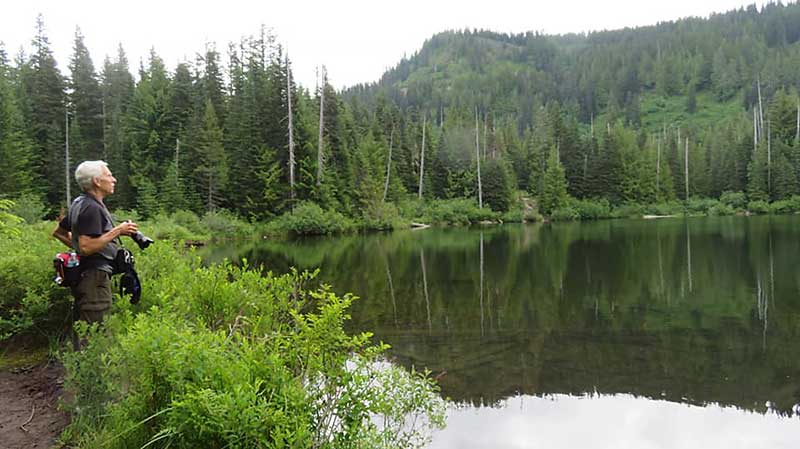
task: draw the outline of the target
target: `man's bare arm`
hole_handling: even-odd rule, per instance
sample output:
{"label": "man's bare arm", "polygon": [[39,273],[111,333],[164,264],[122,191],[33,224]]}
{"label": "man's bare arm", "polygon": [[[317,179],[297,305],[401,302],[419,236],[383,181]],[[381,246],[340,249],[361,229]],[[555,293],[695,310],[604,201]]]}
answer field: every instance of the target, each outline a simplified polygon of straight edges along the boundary
{"label": "man's bare arm", "polygon": [[72,249],[71,232],[64,229],[59,225],[57,225],[52,234],[55,238],[63,243]]}
{"label": "man's bare arm", "polygon": [[128,222],[124,222],[105,233],[97,237],[93,237],[86,235],[79,235],[78,240],[80,248],[80,252],[82,256],[88,256],[99,252],[106,245],[116,238],[122,235],[131,235],[138,231],[138,226],[136,223]]}

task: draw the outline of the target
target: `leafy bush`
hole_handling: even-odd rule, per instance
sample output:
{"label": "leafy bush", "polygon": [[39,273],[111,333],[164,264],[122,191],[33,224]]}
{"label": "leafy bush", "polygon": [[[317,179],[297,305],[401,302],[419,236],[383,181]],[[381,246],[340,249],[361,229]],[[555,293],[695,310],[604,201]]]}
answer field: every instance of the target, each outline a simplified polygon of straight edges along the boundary
{"label": "leafy bush", "polygon": [[39,223],[47,214],[48,210],[41,198],[39,196],[32,193],[25,193],[14,199],[13,204],[8,210],[8,212],[23,219],[26,223],[31,224]]}
{"label": "leafy bush", "polygon": [[403,219],[397,207],[391,203],[381,203],[364,213],[362,225],[365,229],[372,230],[390,230],[403,228],[407,228],[410,224],[408,220]]}
{"label": "leafy bush", "polygon": [[554,210],[550,217],[552,221],[563,221],[580,220],[581,218],[579,211],[573,207],[567,206]]}
{"label": "leafy bush", "polygon": [[590,220],[608,218],[612,216],[610,204],[607,199],[589,199],[577,200],[578,199],[570,201],[570,207],[578,212],[580,219],[585,220]]}
{"label": "leafy bush", "polygon": [[616,208],[612,211],[612,215],[616,218],[641,218],[645,213],[646,208],[642,205],[637,203],[626,203]]}
{"label": "leafy bush", "polygon": [[684,206],[680,203],[676,201],[670,202],[653,204],[645,206],[643,210],[644,214],[649,215],[667,216],[674,215],[683,215],[685,211]]}
{"label": "leafy bush", "polygon": [[3,287],[0,291],[0,342],[15,335],[26,336],[47,337],[61,332],[65,323],[70,317],[71,298],[67,289],[56,286],[53,281],[52,261],[55,254],[66,249],[63,245],[49,235],[55,224],[48,222],[33,226],[26,226],[24,230],[16,235],[6,235],[0,238],[0,283]]}
{"label": "leafy bush", "polygon": [[498,219],[500,215],[487,207],[480,209],[474,199],[459,198],[461,199],[443,200],[435,200],[426,204],[421,215],[416,219],[429,224],[446,225],[466,225],[483,221],[494,221]]}
{"label": "leafy bush", "polygon": [[774,214],[791,214],[796,213],[800,211],[800,196],[793,196],[789,199],[776,201],[770,204],[769,209],[769,213]]}
{"label": "leafy bush", "polygon": [[14,207],[14,201],[0,199],[0,236],[8,236],[12,235],[15,236],[20,234],[20,231],[18,227],[24,220],[21,218],[8,211]]}
{"label": "leafy bush", "polygon": [[706,213],[710,216],[725,216],[734,215],[735,211],[733,207],[727,204],[723,203],[718,203],[710,208]]}
{"label": "leafy bush", "polygon": [[141,447],[158,443],[158,447],[192,448],[201,447],[250,447],[407,448],[424,446],[431,429],[443,426],[444,404],[428,376],[388,365],[380,358],[385,346],[369,344],[369,334],[348,335],[342,330],[353,296],[337,296],[327,288],[309,289],[315,274],[294,272],[280,277],[226,264],[202,268],[195,258],[182,256],[167,245],[152,247],[141,261],[140,275],[148,291],[136,308],[123,301],[115,301],[115,311],[102,332],[82,329],[90,344],[82,351],[63,355],[67,372],[66,387],[76,394],[69,406],[74,420],[62,438],[70,447]]}
{"label": "leafy bush", "polygon": [[690,198],[686,205],[687,214],[702,215],[708,215],[710,210],[720,204],[719,201],[709,198]]}
{"label": "leafy bush", "polygon": [[750,213],[755,214],[768,214],[770,210],[769,204],[765,201],[761,200],[751,201],[748,204],[747,209]]}
{"label": "leafy bush", "polygon": [[746,195],[742,192],[733,192],[727,191],[723,192],[719,199],[722,203],[729,206],[735,210],[744,210],[747,206],[747,200]]}
{"label": "leafy bush", "polygon": [[322,235],[346,232],[352,230],[354,226],[353,222],[339,213],[333,210],[324,211],[319,205],[312,202],[301,202],[291,211],[285,213],[272,222],[268,227],[266,233],[285,234],[297,236],[308,235]]}
{"label": "leafy bush", "polygon": [[238,218],[231,212],[224,210],[216,210],[218,211],[208,212],[202,217],[201,222],[210,235],[212,239],[235,238],[252,235],[253,233],[253,227],[248,223]]}

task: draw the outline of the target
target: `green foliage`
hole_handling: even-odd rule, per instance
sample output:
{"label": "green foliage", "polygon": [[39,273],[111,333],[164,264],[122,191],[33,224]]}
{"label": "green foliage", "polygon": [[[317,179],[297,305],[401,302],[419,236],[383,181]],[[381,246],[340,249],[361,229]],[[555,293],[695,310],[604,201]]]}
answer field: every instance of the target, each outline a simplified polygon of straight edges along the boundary
{"label": "green foliage", "polygon": [[[17,232],[10,234],[3,230],[2,211],[0,211],[0,278],[0,283],[3,287],[0,291],[0,341],[15,335],[25,335],[41,338],[50,336],[62,331],[64,325],[71,317],[71,298],[68,290],[57,286],[53,283],[52,260],[55,254],[66,249],[62,244],[50,237],[53,223],[41,223],[34,226],[17,227]],[[0,199],[0,209],[5,201]]]}
{"label": "green foliage", "polygon": [[769,214],[792,214],[800,212],[800,196],[794,195],[790,199],[775,201],[769,205]]}
{"label": "green foliage", "polygon": [[645,215],[646,209],[643,205],[636,203],[626,203],[618,207],[613,210],[612,215],[616,218],[640,218]]}
{"label": "green foliage", "polygon": [[727,204],[722,203],[718,203],[710,207],[706,212],[708,216],[727,216],[734,215],[736,211],[733,207]]}
{"label": "green foliage", "polygon": [[570,208],[577,212],[581,220],[593,220],[613,217],[609,201],[605,199],[589,200],[591,199],[577,200],[574,199],[570,201]]}
{"label": "green foliage", "polygon": [[566,206],[568,200],[567,185],[564,169],[558,157],[558,154],[555,148],[551,148],[549,157],[547,163],[547,168],[544,175],[544,185],[543,190],[539,197],[539,205],[541,212],[547,215],[552,213],[556,210]]}
{"label": "green foliage", "polygon": [[765,201],[761,200],[757,200],[748,202],[747,208],[748,212],[758,215],[764,214],[768,214],[770,210],[769,204]]}
{"label": "green foliage", "polygon": [[63,438],[74,447],[139,447],[156,443],[178,448],[269,447],[381,447],[414,448],[426,445],[430,430],[444,425],[444,405],[429,377],[388,365],[379,358],[386,346],[369,344],[369,334],[350,336],[342,330],[353,296],[336,296],[328,288],[310,289],[315,274],[293,272],[280,277],[226,264],[200,269],[198,261],[181,255],[168,245],[153,246],[139,259],[140,275],[148,290],[136,309],[122,301],[115,301],[117,312],[107,321],[104,332],[83,331],[90,343],[82,352],[64,354],[67,371],[66,387],[75,392],[75,399],[68,406],[74,418]]}
{"label": "green foliage", "polygon": [[393,203],[380,203],[373,207],[364,211],[362,226],[368,230],[389,230],[407,228],[410,226],[410,221],[402,217],[398,208]]}
{"label": "green foliage", "polygon": [[295,206],[293,210],[285,213],[270,223],[267,229],[268,233],[283,234],[287,234],[296,236],[309,235],[323,235],[347,232],[354,228],[353,222],[334,210],[323,210],[318,204],[311,202],[301,202]]}
{"label": "green foliage", "polygon": [[31,193],[23,193],[23,194],[14,199],[14,204],[7,210],[12,214],[21,218],[28,224],[35,224],[41,221],[47,213],[47,208],[40,197],[38,195]]}
{"label": "green foliage", "polygon": [[732,208],[737,211],[744,210],[747,206],[747,200],[746,195],[742,192],[735,192],[725,191],[719,198],[720,202]]}
{"label": "green foliage", "polygon": [[569,221],[580,220],[581,218],[580,212],[575,208],[569,205],[567,205],[554,210],[550,215],[550,219],[554,221]]}
{"label": "green foliage", "polygon": [[17,236],[21,233],[17,226],[24,221],[22,218],[16,215],[11,212],[15,205],[15,202],[10,200],[0,199],[0,236]]}
{"label": "green foliage", "polygon": [[477,223],[483,221],[493,221],[498,219],[499,214],[494,212],[487,208],[480,209],[475,199],[465,199],[441,200],[435,200],[425,204],[423,208],[414,220],[429,224],[442,225],[452,225],[459,226]]}
{"label": "green foliage", "polygon": [[253,227],[248,223],[237,217],[232,213],[226,210],[218,209],[204,214],[200,221],[201,225],[210,233],[212,239],[237,238],[241,238],[249,236],[253,234]]}
{"label": "green foliage", "polygon": [[689,199],[686,203],[686,210],[687,214],[694,215],[708,215],[710,210],[713,208],[721,206],[718,200],[713,199],[709,198],[696,198],[694,197]]}

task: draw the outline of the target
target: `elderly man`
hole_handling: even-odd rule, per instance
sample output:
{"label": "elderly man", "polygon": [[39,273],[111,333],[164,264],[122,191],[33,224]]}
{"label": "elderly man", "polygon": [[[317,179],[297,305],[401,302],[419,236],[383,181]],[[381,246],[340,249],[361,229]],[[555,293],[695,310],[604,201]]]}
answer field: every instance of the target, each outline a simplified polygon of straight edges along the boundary
{"label": "elderly man", "polygon": [[73,201],[66,216],[59,223],[53,233],[54,237],[73,249],[80,255],[81,271],[81,278],[78,284],[72,288],[72,293],[75,298],[74,318],[90,323],[101,323],[110,308],[112,300],[110,277],[113,272],[113,262],[116,256],[118,238],[123,235],[131,236],[138,231],[137,223],[127,222],[114,226],[111,216],[103,202],[106,197],[114,193],[116,180],[104,161],[84,161],[75,170],[75,179],[84,192]]}

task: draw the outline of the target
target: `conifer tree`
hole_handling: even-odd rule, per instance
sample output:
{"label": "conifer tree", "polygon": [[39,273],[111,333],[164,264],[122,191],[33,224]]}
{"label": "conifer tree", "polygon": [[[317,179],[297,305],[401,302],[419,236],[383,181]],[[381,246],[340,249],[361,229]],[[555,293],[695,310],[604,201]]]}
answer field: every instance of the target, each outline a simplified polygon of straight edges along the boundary
{"label": "conifer tree", "polygon": [[202,125],[196,143],[197,147],[198,165],[195,171],[198,177],[198,183],[203,186],[205,206],[208,211],[214,211],[222,201],[220,194],[223,190],[228,178],[228,169],[227,160],[223,145],[223,134],[218,122],[211,99],[206,99]]}
{"label": "conifer tree", "polygon": [[10,77],[10,67],[2,44],[0,44],[0,161],[3,161],[4,167],[0,172],[0,198],[13,198],[31,189],[34,176],[29,158],[33,151],[33,143],[25,132],[24,121]]}
{"label": "conifer tree", "polygon": [[105,159],[111,166],[117,180],[115,194],[108,198],[109,205],[116,207],[120,206],[130,208],[134,205],[132,188],[130,182],[130,156],[127,136],[123,128],[134,91],[134,81],[129,69],[127,58],[122,47],[120,45],[114,63],[106,57],[101,78],[104,136],[103,142]]}
{"label": "conifer tree", "polygon": [[567,183],[564,169],[560,161],[555,147],[552,147],[547,162],[547,167],[544,176],[542,193],[539,196],[539,210],[545,214],[549,215],[566,205],[569,197],[567,191]]}
{"label": "conifer tree", "polygon": [[80,135],[70,135],[71,153],[73,144],[76,149],[83,150],[74,152],[76,161],[102,159],[106,157],[103,141],[103,97],[91,57],[84,43],[84,38],[79,29],[76,30],[72,57],[69,65],[71,76],[69,83],[70,91],[71,122],[80,128]]}
{"label": "conifer tree", "polygon": [[33,52],[29,60],[25,62],[25,67],[20,67],[21,84],[26,105],[22,108],[25,115],[25,125],[29,130],[33,139],[35,151],[32,161],[38,180],[46,195],[46,199],[49,205],[65,204],[64,194],[65,188],[64,138],[65,114],[65,106],[64,81],[56,65],[45,30],[43,17],[38,15],[36,25],[36,35],[33,41]]}

